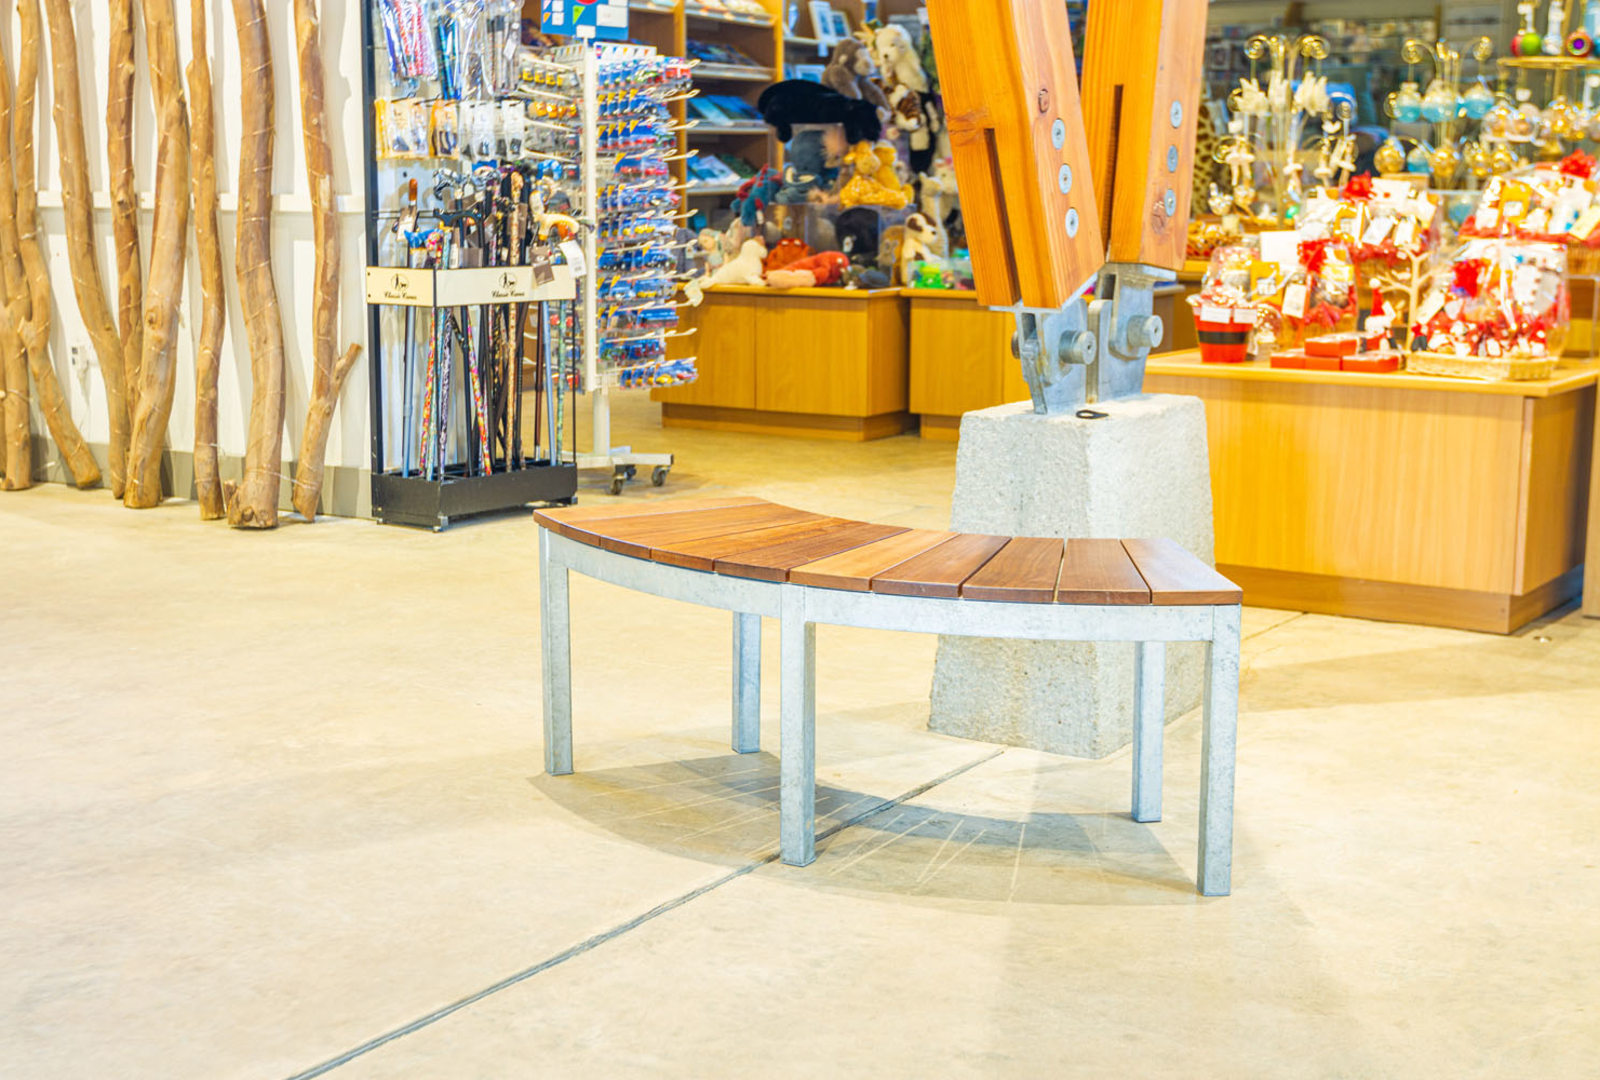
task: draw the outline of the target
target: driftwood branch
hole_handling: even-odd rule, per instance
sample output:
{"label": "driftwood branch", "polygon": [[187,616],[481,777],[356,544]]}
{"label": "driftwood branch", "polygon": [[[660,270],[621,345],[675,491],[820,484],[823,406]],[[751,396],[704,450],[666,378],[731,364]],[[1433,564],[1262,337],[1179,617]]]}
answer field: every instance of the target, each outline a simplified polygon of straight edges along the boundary
{"label": "driftwood branch", "polygon": [[111,214],[118,281],[118,315],[120,340],[126,375],[130,416],[136,411],[143,343],[142,319],[143,303],[140,238],[133,151],[133,101],[135,81],[134,0],[109,0],[109,59],[106,125]]}
{"label": "driftwood branch", "polygon": [[69,260],[79,312],[93,342],[106,390],[110,432],[108,471],[112,493],[120,498],[124,493],[129,439],[129,419],[121,343],[102,284],[94,234],[92,191],[89,180],[76,37],[70,0],[45,0],[50,40],[55,127],[57,134]]}
{"label": "driftwood branch", "polygon": [[344,384],[361,350],[354,344],[340,358],[336,341],[339,317],[340,258],[338,220],[332,196],[332,153],[327,133],[325,77],[316,0],[294,0],[294,15],[297,44],[303,138],[314,222],[315,264],[312,325],[314,365],[310,405],[297,459],[292,505],[308,520],[314,520],[319,505],[325,465],[326,447],[334,411]]}
{"label": "driftwood branch", "polygon": [[81,432],[72,419],[48,349],[52,322],[50,276],[38,233],[37,158],[35,135],[39,77],[42,49],[42,22],[39,0],[18,0],[19,51],[12,131],[16,197],[16,218],[21,258],[27,280],[29,316],[21,331],[37,400],[51,436],[75,484],[83,489],[100,482],[101,472]]}
{"label": "driftwood branch", "polygon": [[0,254],[0,336],[0,367],[4,373],[5,396],[0,408],[6,451],[6,470],[1,486],[10,491],[32,487],[32,459],[27,360],[21,332],[28,315],[29,294],[21,260],[16,215],[15,177],[10,166],[13,80],[10,62],[0,50]]}
{"label": "driftwood branch", "polygon": [[203,520],[217,520],[225,515],[218,465],[218,385],[221,355],[227,317],[224,269],[218,220],[218,189],[216,167],[214,102],[207,36],[207,0],[191,0],[191,60],[187,72],[192,117],[191,140],[195,230],[202,289],[202,322],[196,357],[196,387],[194,469],[197,498]]}
{"label": "driftwood branch", "polygon": [[158,506],[163,498],[160,468],[176,386],[176,330],[186,258],[190,208],[189,129],[180,73],[174,0],[143,0],[143,13],[150,62],[152,91],[159,123],[158,160],[149,288],[145,301],[143,349],[135,404],[125,504],[136,509]]}
{"label": "driftwood branch", "polygon": [[271,181],[273,150],[274,75],[263,0],[232,0],[238,37],[243,95],[239,164],[236,269],[251,358],[252,394],[243,480],[224,487],[230,525],[242,528],[271,528],[277,525],[284,412],[284,341],[280,310],[271,267]]}

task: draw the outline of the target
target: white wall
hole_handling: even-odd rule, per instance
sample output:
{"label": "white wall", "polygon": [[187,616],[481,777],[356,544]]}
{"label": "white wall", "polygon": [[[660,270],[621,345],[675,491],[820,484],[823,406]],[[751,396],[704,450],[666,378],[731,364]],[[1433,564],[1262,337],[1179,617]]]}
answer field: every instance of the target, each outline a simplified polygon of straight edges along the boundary
{"label": "white wall", "polygon": [[[273,259],[287,346],[286,458],[293,458],[304,425],[310,382],[311,311],[314,251],[299,113],[298,70],[290,0],[266,0],[276,79],[276,145],[273,181],[275,200]],[[366,318],[361,281],[365,262],[359,0],[322,0],[322,32],[334,177],[343,235],[340,342],[366,342]],[[234,242],[241,99],[240,66],[231,2],[208,0],[210,47],[216,112],[220,219],[230,312],[220,380],[219,450],[225,457],[244,454],[251,367],[235,280]],[[91,443],[105,444],[109,436],[103,385],[72,289],[61,204],[57,141],[51,116],[52,75],[47,39],[41,75],[38,146],[41,230],[46,244],[54,292],[53,359],[75,419]],[[108,21],[108,0],[74,0],[91,181],[98,210],[95,221],[102,280],[115,310],[116,276],[109,208],[105,115]],[[171,450],[193,449],[194,353],[200,327],[200,283],[192,236],[179,329],[177,392],[168,436]],[[365,466],[368,461],[368,374],[365,359],[352,372],[336,413],[326,459],[330,465]],[[144,253],[148,259],[155,170],[155,128],[141,26],[137,57],[134,140]],[[183,65],[189,62],[189,0],[177,0],[178,34]],[[12,20],[5,27],[5,46],[15,68],[17,30]],[[91,366],[72,371],[70,359],[74,346]],[[34,433],[46,434],[42,420],[35,415]]]}

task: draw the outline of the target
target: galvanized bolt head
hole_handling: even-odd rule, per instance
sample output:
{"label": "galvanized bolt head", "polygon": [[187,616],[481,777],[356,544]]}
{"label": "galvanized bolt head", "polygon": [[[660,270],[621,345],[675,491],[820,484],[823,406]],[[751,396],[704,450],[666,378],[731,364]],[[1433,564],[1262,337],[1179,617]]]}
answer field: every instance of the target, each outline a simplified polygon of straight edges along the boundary
{"label": "galvanized bolt head", "polygon": [[1062,336],[1059,347],[1060,351],[1059,358],[1062,363],[1071,364],[1087,364],[1094,358],[1097,348],[1096,335],[1091,331],[1081,331],[1074,334]]}
{"label": "galvanized bolt head", "polygon": [[1151,315],[1130,320],[1126,332],[1129,346],[1135,350],[1156,348],[1162,341],[1164,334],[1164,322],[1159,316]]}
{"label": "galvanized bolt head", "polygon": [[1163,205],[1168,217],[1176,215],[1177,205],[1177,196],[1174,189],[1168,188],[1165,193],[1163,199]]}
{"label": "galvanized bolt head", "polygon": [[1175,145],[1169,145],[1166,157],[1168,171],[1176,173],[1179,163],[1179,151]]}
{"label": "galvanized bolt head", "polygon": [[1051,131],[1051,136],[1053,147],[1059,150],[1064,146],[1066,135],[1066,126],[1064,120],[1059,118],[1054,121]]}
{"label": "galvanized bolt head", "polygon": [[1075,237],[1079,229],[1079,215],[1075,208],[1068,210],[1065,216],[1065,225],[1067,233],[1069,237]]}
{"label": "galvanized bolt head", "polygon": [[1175,100],[1171,103],[1170,120],[1172,127],[1177,128],[1181,127],[1183,122],[1184,114],[1183,106],[1181,101]]}
{"label": "galvanized bolt head", "polygon": [[1062,164],[1058,172],[1058,185],[1062,194],[1066,194],[1070,193],[1073,182],[1073,174],[1070,165]]}

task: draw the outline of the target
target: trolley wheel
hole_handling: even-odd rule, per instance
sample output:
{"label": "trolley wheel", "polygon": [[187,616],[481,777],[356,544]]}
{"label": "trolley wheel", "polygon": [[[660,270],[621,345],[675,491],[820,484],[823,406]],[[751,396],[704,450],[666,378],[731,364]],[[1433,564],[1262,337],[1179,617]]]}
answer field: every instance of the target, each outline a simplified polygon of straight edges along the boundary
{"label": "trolley wheel", "polygon": [[669,470],[668,466],[657,466],[652,470],[651,480],[652,486],[659,488],[665,485]]}
{"label": "trolley wheel", "polygon": [[610,484],[610,494],[614,496],[618,496],[622,493],[626,478],[625,472],[621,467],[614,471]]}
{"label": "trolley wheel", "polygon": [[635,479],[637,475],[637,465],[630,464],[625,467],[626,475],[626,479],[630,481]]}

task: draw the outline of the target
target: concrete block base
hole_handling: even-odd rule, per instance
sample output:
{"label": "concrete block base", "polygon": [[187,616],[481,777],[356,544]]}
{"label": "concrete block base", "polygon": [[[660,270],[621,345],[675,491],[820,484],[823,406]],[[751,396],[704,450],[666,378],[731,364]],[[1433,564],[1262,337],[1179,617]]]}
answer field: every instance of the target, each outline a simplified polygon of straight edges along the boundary
{"label": "concrete block base", "polygon": [[[1212,504],[1204,407],[1200,399],[1170,395],[1148,395],[1091,406],[1102,419],[1035,415],[1026,401],[968,413],[962,421],[951,529],[1009,535],[1078,538],[1170,537],[1210,564],[1214,561]],[[941,638],[933,686],[930,728],[936,732],[1082,757],[1103,758],[1130,742],[1133,716],[1134,650],[1133,644],[1074,644]],[[1203,686],[1203,645],[1173,645],[1167,649],[1166,716],[1170,720],[1199,705]]]}

